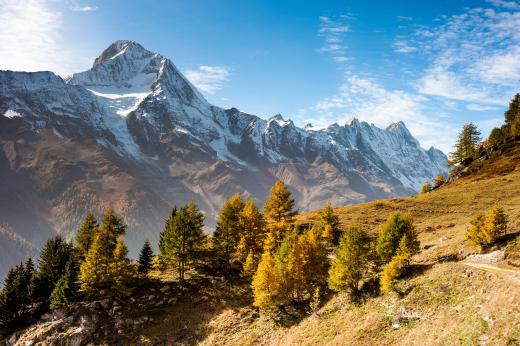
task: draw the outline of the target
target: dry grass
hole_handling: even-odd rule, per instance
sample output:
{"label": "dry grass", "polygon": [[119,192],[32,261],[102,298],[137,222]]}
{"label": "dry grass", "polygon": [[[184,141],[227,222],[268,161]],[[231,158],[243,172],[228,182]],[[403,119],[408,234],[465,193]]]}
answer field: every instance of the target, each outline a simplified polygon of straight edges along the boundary
{"label": "dry grass", "polygon": [[[251,297],[246,285],[227,286],[221,283],[208,286],[181,300],[174,307],[157,313],[153,327],[139,331],[128,340],[134,343],[149,344],[257,345],[520,345],[520,284],[506,271],[470,267],[460,260],[475,251],[464,239],[464,233],[474,212],[487,209],[495,203],[501,203],[509,216],[511,232],[520,229],[520,149],[514,149],[508,156],[485,162],[478,173],[458,180],[426,195],[415,197],[376,201],[364,204],[337,208],[343,226],[360,225],[375,235],[378,229],[388,216],[397,211],[411,214],[419,231],[422,250],[414,259],[416,270],[398,283],[402,295],[392,294],[368,298],[361,303],[354,304],[344,295],[335,295],[315,313],[290,326],[282,326],[265,317],[260,316],[250,305]],[[298,221],[302,223],[312,222],[317,219],[317,212],[299,215]],[[512,251],[517,257],[518,248],[514,247]],[[450,256],[453,261],[442,261]]]}

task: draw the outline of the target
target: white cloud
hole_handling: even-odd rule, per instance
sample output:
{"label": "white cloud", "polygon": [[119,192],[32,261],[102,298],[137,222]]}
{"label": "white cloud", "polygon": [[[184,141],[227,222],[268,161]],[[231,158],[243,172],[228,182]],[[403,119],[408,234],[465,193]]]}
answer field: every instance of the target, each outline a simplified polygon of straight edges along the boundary
{"label": "white cloud", "polygon": [[518,2],[514,1],[494,0],[487,0],[487,2],[493,5],[498,7],[502,7],[507,9],[511,9],[520,10],[520,5]]}
{"label": "white cloud", "polygon": [[520,11],[509,11],[516,9],[515,2],[497,1],[489,1],[500,8],[491,9],[475,8],[458,15],[442,17],[434,27],[418,27],[412,40],[425,52],[429,66],[416,84],[418,91],[424,94],[433,95],[456,100],[477,103],[498,104],[503,105],[507,102],[508,98],[520,89]]}
{"label": "white cloud", "polygon": [[67,48],[62,45],[62,37],[61,33],[63,29],[62,13],[53,9],[48,1],[42,0],[0,0],[0,69],[6,69],[18,71],[34,71],[49,70],[64,75],[76,70],[77,62],[82,62],[82,59],[75,59]]}
{"label": "white cloud", "polygon": [[[466,108],[469,110],[474,111],[484,111],[497,110],[500,108],[493,106],[489,106],[478,104],[468,104]],[[502,121],[504,120],[501,117]]]}
{"label": "white cloud", "polygon": [[408,21],[412,21],[413,19],[412,17],[408,16],[398,16],[395,18],[399,21],[408,22]]}
{"label": "white cloud", "polygon": [[72,10],[78,12],[89,12],[96,11],[98,8],[99,7],[87,4],[81,4],[74,2],[72,2],[70,7],[71,9]]}
{"label": "white cloud", "polygon": [[218,66],[199,66],[197,70],[189,69],[184,72],[185,76],[199,89],[203,92],[210,94],[214,94],[214,93],[222,88],[223,82],[227,80],[230,74],[230,70],[226,67]]}
{"label": "white cloud", "polygon": [[395,41],[393,47],[394,45],[394,51],[400,53],[409,53],[417,51],[417,48],[412,46],[408,43],[404,41]]}
{"label": "white cloud", "polygon": [[345,34],[351,31],[350,25],[347,25],[346,21],[352,19],[352,15],[342,15],[334,19],[324,16],[319,17],[320,25],[318,35],[324,37],[325,45],[318,49],[319,52],[323,52],[330,53],[334,61],[339,62],[343,62],[347,61],[346,50],[347,46],[344,44]]}

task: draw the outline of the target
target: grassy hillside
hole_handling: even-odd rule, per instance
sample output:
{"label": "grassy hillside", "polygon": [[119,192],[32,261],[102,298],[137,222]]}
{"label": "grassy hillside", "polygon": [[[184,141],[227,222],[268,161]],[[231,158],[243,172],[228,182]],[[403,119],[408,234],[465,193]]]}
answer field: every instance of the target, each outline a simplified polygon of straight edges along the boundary
{"label": "grassy hillside", "polygon": [[[135,334],[125,336],[125,341],[143,344],[171,343],[180,344],[227,345],[326,345],[520,345],[520,270],[503,259],[505,245],[517,236],[520,229],[520,148],[511,148],[505,155],[474,164],[480,167],[479,171],[450,183],[426,195],[373,202],[359,205],[336,208],[344,226],[360,225],[374,234],[390,214],[397,211],[411,213],[418,228],[422,251],[413,258],[414,266],[412,273],[399,281],[402,294],[366,295],[361,302],[351,302],[346,294],[330,295],[319,310],[312,314],[281,323],[259,315],[251,306],[251,296],[246,284],[232,285],[215,280],[195,294],[181,298],[176,305],[155,312],[153,327],[139,329]],[[471,216],[477,211],[484,211],[496,202],[503,205],[509,217],[510,234],[507,240],[482,255],[463,238]],[[312,222],[317,219],[317,212],[301,214],[298,221],[302,223]],[[512,251],[519,257],[520,244]]]}

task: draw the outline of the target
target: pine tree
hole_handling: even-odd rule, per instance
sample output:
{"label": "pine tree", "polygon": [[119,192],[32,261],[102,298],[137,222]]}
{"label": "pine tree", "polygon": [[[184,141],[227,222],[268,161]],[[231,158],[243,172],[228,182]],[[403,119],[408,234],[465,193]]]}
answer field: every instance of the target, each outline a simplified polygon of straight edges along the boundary
{"label": "pine tree", "polygon": [[383,226],[379,233],[376,245],[376,252],[383,264],[384,263],[388,263],[396,254],[402,237],[406,235],[408,236],[408,241],[411,245],[411,249],[414,255],[419,249],[419,244],[417,238],[417,232],[414,225],[411,216],[407,215],[401,215],[400,213],[396,213],[391,216]]}
{"label": "pine tree", "polygon": [[472,123],[464,125],[462,130],[459,134],[454,148],[455,150],[449,154],[450,158],[448,165],[452,166],[460,164],[467,158],[474,157],[477,153],[481,138],[480,136],[481,134],[477,127]]}
{"label": "pine tree", "polygon": [[34,267],[30,258],[25,264],[21,263],[13,268],[10,269],[4,282],[3,288],[0,292],[0,325],[16,324],[18,320],[26,315],[28,307],[33,303],[31,296],[30,287],[32,275],[34,274]]}
{"label": "pine tree", "polygon": [[81,291],[90,294],[101,290],[110,288],[114,282],[110,272],[110,267],[114,259],[114,253],[119,238],[125,235],[126,227],[121,218],[115,215],[112,209],[107,209],[104,214],[101,226],[96,234],[87,254],[85,261],[81,265],[79,279]]}
{"label": "pine tree", "polygon": [[41,302],[48,303],[51,294],[54,289],[56,284],[64,273],[68,262],[74,260],[74,250],[72,245],[64,241],[59,235],[54,238],[48,240],[40,252],[40,256],[38,262],[38,271],[34,279],[33,286],[34,292],[33,292],[35,300]]}
{"label": "pine tree", "polygon": [[339,217],[335,214],[330,202],[330,200],[327,200],[325,207],[321,210],[319,214],[320,216],[320,220],[323,226],[324,234],[327,238],[331,238],[332,243],[336,245],[338,244],[339,238],[341,234],[341,230]]}
{"label": "pine tree", "polygon": [[370,239],[366,233],[357,227],[351,227],[345,231],[335,252],[335,256],[332,263],[329,273],[328,283],[330,288],[336,291],[343,291],[348,290],[355,297],[359,292],[361,280],[365,277],[369,267],[371,255],[371,248]]}
{"label": "pine tree", "polygon": [[185,273],[188,266],[198,259],[200,250],[204,243],[205,237],[203,233],[203,228],[204,216],[192,200],[179,209],[168,228],[165,227],[163,239],[163,249],[161,249],[161,256],[165,259],[165,263],[170,266],[176,266],[181,283],[184,281]]}
{"label": "pine tree", "polygon": [[56,284],[54,289],[51,294],[50,299],[50,308],[53,310],[66,307],[77,297],[78,289],[77,281],[78,275],[78,264],[76,260],[72,260],[67,263],[65,273],[61,277]]}
{"label": "pine tree", "polygon": [[517,93],[510,102],[508,110],[505,113],[505,124],[507,129],[509,129],[509,136],[516,136],[520,135],[520,93]]}
{"label": "pine tree", "polygon": [[120,293],[126,293],[128,290],[128,283],[134,274],[134,270],[129,261],[128,256],[128,251],[126,246],[124,242],[124,238],[121,236],[118,240],[116,247],[114,251],[113,260],[110,266],[110,272],[112,280],[112,288]]}
{"label": "pine tree", "polygon": [[431,192],[432,188],[430,183],[428,182],[426,182],[421,189],[419,194],[423,195],[424,194]]}
{"label": "pine tree", "polygon": [[81,260],[84,260],[92,243],[95,234],[98,230],[99,226],[95,216],[93,213],[88,213],[79,228],[76,232],[76,247],[78,250],[79,256]]}
{"label": "pine tree", "polygon": [[174,206],[171,211],[170,216],[166,219],[164,228],[163,229],[160,234],[160,237],[158,245],[159,249],[161,253],[164,252],[164,239],[166,231],[170,228],[177,213],[177,206]]}
{"label": "pine tree", "polygon": [[266,233],[265,226],[265,221],[263,215],[256,206],[253,200],[249,199],[246,203],[242,211],[239,216],[239,222],[240,240],[236,249],[235,258],[243,264],[243,275],[248,276],[248,273],[254,273],[261,254]]}
{"label": "pine tree", "polygon": [[144,244],[141,251],[139,256],[138,267],[138,273],[146,277],[151,267],[153,256],[153,251],[150,243],[147,239]]}
{"label": "pine tree", "polygon": [[240,240],[240,213],[244,210],[245,204],[239,194],[234,194],[223,206],[217,219],[216,228],[213,237],[213,247],[216,251],[217,255],[225,261],[228,266],[231,264],[232,255],[236,252],[236,249]]}

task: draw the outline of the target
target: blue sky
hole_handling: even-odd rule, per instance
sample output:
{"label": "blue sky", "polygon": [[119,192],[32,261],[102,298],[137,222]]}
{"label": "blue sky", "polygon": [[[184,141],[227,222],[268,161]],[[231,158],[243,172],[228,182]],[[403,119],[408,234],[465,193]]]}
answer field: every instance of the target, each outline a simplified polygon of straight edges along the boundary
{"label": "blue sky", "polygon": [[426,148],[433,145],[448,152],[460,127],[469,120],[477,123],[485,135],[492,127],[501,123],[505,107],[512,95],[520,90],[520,2],[502,0],[472,1],[466,0],[408,1],[146,1],[0,0],[0,69],[27,70],[52,70],[63,75],[88,69],[97,55],[112,42],[119,39],[133,39],[149,49],[169,57],[186,76],[200,88],[209,101],[222,107],[232,107],[266,118],[279,112],[301,126],[311,122],[315,127],[324,127],[333,122],[341,123],[354,116],[382,127],[401,119]]}

